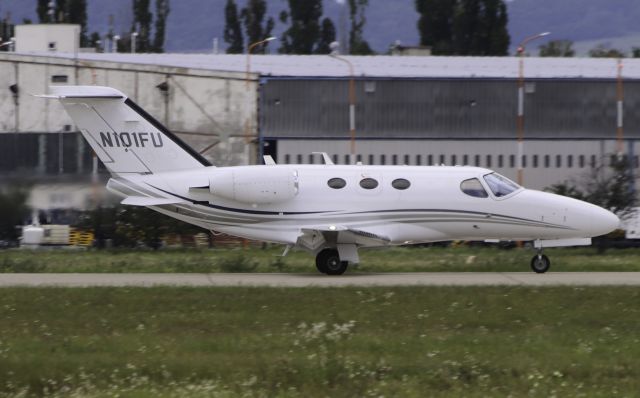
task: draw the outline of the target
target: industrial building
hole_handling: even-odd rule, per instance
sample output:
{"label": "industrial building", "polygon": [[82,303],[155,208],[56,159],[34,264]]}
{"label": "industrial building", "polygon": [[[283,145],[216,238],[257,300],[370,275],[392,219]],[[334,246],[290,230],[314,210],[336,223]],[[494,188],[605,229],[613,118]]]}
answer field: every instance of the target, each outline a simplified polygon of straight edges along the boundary
{"label": "industrial building", "polygon": [[[517,115],[518,57],[322,56],[179,54],[139,54],[38,51],[0,53],[0,164],[0,171],[4,176],[26,173],[49,177],[87,175],[95,171],[94,160],[59,103],[30,95],[47,93],[49,84],[108,85],[124,92],[213,163],[219,165],[256,164],[263,154],[271,154],[278,163],[319,163],[322,158],[312,152],[328,152],[337,164],[350,162],[353,147],[356,160],[368,164],[449,165],[476,165],[491,168],[515,180],[517,163],[516,124]],[[640,116],[634,112],[640,101],[640,60],[591,59],[575,58],[524,58],[524,186],[540,189],[570,179],[580,179],[618,150],[619,142],[631,160],[637,176],[640,150]],[[355,142],[352,148],[350,127],[354,127]],[[350,104],[356,111],[350,116]]]}

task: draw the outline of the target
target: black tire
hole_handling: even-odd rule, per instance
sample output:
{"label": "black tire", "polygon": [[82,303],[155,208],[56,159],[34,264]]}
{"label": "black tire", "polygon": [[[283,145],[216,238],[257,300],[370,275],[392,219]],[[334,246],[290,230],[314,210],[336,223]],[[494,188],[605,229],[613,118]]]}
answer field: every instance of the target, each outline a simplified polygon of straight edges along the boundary
{"label": "black tire", "polygon": [[316,267],[320,273],[324,273],[328,275],[342,275],[346,270],[348,266],[348,261],[341,261],[339,255],[338,251],[334,249],[323,249],[316,257]]}
{"label": "black tire", "polygon": [[532,258],[531,263],[531,269],[536,273],[542,274],[543,273],[547,272],[549,269],[551,264],[549,259],[546,255],[542,254],[538,255],[536,255]]}

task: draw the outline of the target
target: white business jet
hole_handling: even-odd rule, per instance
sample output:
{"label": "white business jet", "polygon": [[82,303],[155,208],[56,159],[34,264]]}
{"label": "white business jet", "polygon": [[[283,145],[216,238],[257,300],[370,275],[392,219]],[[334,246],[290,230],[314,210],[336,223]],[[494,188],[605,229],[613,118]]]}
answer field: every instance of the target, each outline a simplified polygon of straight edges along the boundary
{"label": "white business jet", "polygon": [[620,221],[613,213],[591,204],[554,194],[526,189],[489,169],[475,167],[334,165],[324,153],[324,165],[278,165],[268,156],[263,165],[216,168],[119,91],[108,87],[84,86],[53,86],[51,97],[59,99],[85,138],[112,175],[106,187],[112,192],[123,197],[122,204],[148,207],[161,213],[204,228],[249,239],[279,243],[288,246],[306,249],[316,256],[316,267],[322,274],[337,275],[344,273],[350,263],[359,263],[358,249],[362,247],[388,246],[454,240],[532,241],[538,251],[530,263],[534,272],[543,273],[549,269],[550,261],[541,251],[546,247],[590,245],[592,237],[605,234],[618,227]]}

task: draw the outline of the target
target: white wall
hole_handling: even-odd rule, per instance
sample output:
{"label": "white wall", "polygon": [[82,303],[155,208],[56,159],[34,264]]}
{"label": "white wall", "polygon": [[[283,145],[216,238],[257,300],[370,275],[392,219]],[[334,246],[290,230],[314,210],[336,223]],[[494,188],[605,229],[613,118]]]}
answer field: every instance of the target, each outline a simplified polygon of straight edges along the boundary
{"label": "white wall", "polygon": [[80,25],[68,24],[26,24],[15,26],[15,51],[23,53],[32,52],[47,52],[45,51],[73,53],[79,50],[79,41]]}

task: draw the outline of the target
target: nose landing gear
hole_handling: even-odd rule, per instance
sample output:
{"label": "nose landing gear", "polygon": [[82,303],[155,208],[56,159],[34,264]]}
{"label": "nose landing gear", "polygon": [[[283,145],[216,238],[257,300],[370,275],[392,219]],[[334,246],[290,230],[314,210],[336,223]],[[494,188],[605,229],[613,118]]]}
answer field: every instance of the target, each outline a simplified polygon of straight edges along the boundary
{"label": "nose landing gear", "polygon": [[540,249],[538,253],[533,257],[530,264],[531,268],[534,272],[539,274],[547,272],[549,269],[551,264],[549,259],[546,255],[545,256]]}
{"label": "nose landing gear", "polygon": [[316,257],[316,267],[320,273],[324,273],[328,275],[342,275],[346,270],[348,266],[348,261],[341,261],[339,254],[337,249],[326,248],[319,252]]}

